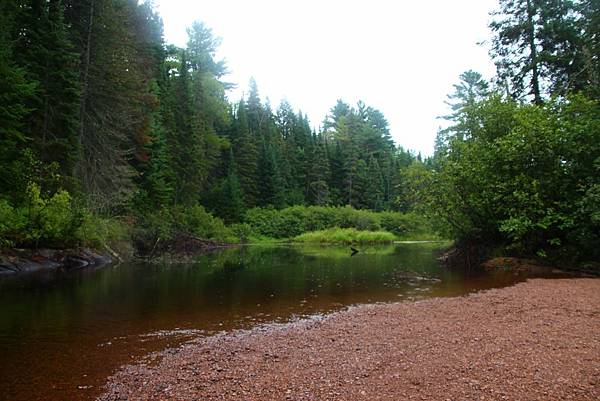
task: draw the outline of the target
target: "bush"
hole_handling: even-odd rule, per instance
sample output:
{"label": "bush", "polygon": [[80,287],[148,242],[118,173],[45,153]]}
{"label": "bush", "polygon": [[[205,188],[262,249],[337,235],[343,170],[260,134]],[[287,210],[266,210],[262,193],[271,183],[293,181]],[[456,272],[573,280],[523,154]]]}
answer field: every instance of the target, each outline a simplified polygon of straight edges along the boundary
{"label": "bush", "polygon": [[355,228],[359,230],[378,230],[382,227],[379,224],[379,220],[376,212],[365,210],[356,210],[349,206],[338,208],[331,208],[337,217],[337,222],[336,226],[343,228]]}
{"label": "bush", "polygon": [[22,214],[16,210],[5,200],[0,200],[0,247],[10,247],[15,245],[23,235],[24,228],[27,224],[27,221]]}
{"label": "bush", "polygon": [[77,230],[76,235],[81,245],[93,248],[102,248],[108,245],[113,248],[117,247],[121,244],[128,242],[130,238],[130,231],[126,224],[118,219],[97,216],[87,211],[83,213],[82,223]]}
{"label": "bush", "polygon": [[294,242],[311,243],[333,243],[348,244],[357,243],[364,244],[387,243],[391,243],[396,239],[393,233],[382,231],[360,231],[353,228],[341,229],[343,228],[333,228],[326,230],[311,232],[300,235],[294,238]]}
{"label": "bush", "polygon": [[51,196],[42,196],[39,185],[31,184],[27,188],[25,204],[19,207],[14,207],[5,200],[0,201],[0,246],[14,246],[35,247],[44,246],[51,247],[76,245],[78,241],[76,233],[82,221],[82,216],[79,210],[73,206],[69,193],[63,190],[57,192]]}
{"label": "bush", "polygon": [[172,219],[175,231],[182,234],[186,234],[199,237],[203,239],[225,240],[231,236],[231,231],[225,225],[221,219],[213,216],[209,213],[200,205],[196,205],[191,207],[186,207],[180,206],[173,209],[172,214]]}
{"label": "bush", "polygon": [[69,193],[65,191],[59,191],[49,199],[45,201],[40,198],[42,207],[37,211],[39,220],[40,239],[42,243],[54,246],[61,246],[64,244],[71,245],[75,245],[78,243],[76,233],[82,222],[82,218],[81,214],[77,209],[73,207]]}
{"label": "bush", "polygon": [[358,210],[351,207],[295,206],[280,210],[257,208],[248,210],[245,217],[245,223],[249,225],[255,234],[279,239],[286,238],[293,238],[301,234],[308,232],[325,230],[336,227],[341,228],[351,228],[361,231],[374,231],[385,230],[404,237],[418,236],[420,238],[436,238],[430,223],[424,217],[414,214],[404,214],[396,212],[376,212],[365,210]]}
{"label": "bush", "polygon": [[245,243],[249,241],[249,240],[254,234],[252,227],[249,224],[241,223],[230,225],[229,228],[233,236],[240,242]]}
{"label": "bush", "polygon": [[220,219],[211,215],[200,205],[197,205],[189,207],[179,206],[172,208],[163,208],[156,212],[138,216],[133,233],[133,238],[134,246],[143,254],[150,253],[155,246],[159,242],[176,240],[179,237],[197,237],[203,239],[209,239],[227,242],[238,242],[231,229],[225,226],[224,222]]}

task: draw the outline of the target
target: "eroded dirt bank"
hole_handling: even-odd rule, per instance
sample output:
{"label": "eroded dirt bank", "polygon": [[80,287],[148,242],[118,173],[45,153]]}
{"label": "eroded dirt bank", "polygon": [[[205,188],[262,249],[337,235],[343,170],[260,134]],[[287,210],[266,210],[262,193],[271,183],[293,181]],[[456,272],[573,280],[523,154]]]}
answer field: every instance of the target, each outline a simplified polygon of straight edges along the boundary
{"label": "eroded dirt bank", "polygon": [[509,288],[494,290],[459,298],[435,299],[414,303],[365,306],[334,314],[324,319],[200,339],[175,350],[165,351],[153,362],[127,367],[111,379],[101,400],[439,400],[600,400],[600,279],[570,279],[566,280],[533,280]]}

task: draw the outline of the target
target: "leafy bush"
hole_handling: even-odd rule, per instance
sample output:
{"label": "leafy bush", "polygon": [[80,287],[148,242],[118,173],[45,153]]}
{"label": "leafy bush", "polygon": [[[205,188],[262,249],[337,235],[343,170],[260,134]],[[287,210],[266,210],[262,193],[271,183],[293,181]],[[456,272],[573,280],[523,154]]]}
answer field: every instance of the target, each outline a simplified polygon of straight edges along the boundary
{"label": "leafy bush", "polygon": [[129,229],[125,223],[118,219],[98,216],[86,211],[83,214],[82,223],[77,230],[76,234],[81,245],[93,248],[102,248],[106,246],[115,247],[128,242],[130,238]]}
{"label": "leafy bush", "polygon": [[181,206],[177,207],[172,210],[172,219],[175,231],[181,233],[195,236],[206,239],[224,240],[229,237],[231,233],[222,220],[213,216],[205,210],[203,206],[199,205],[189,207],[185,207]]}
{"label": "leafy bush", "polygon": [[383,229],[399,236],[410,237],[415,235],[421,238],[425,237],[429,239],[436,238],[430,223],[424,217],[414,214],[404,214],[396,212],[376,212],[365,210],[358,210],[351,207],[293,206],[282,210],[257,208],[247,210],[245,221],[252,229],[255,234],[273,238],[292,238],[307,232],[327,230],[334,227],[345,228],[351,228],[363,231],[377,231]]}
{"label": "leafy bush", "polygon": [[349,206],[339,208],[331,208],[337,217],[337,222],[336,226],[343,228],[355,228],[359,230],[376,230],[380,229],[379,221],[377,213],[375,212],[364,210],[356,210]]}
{"label": "leafy bush", "polygon": [[311,243],[339,243],[344,244],[359,243],[364,244],[387,243],[393,242],[396,238],[392,233],[381,231],[362,231],[351,228],[341,229],[343,228],[331,228],[331,229],[306,233],[295,237],[294,242]]}
{"label": "leafy bush", "polygon": [[133,234],[134,245],[142,254],[150,252],[158,242],[175,240],[180,236],[197,237],[203,239],[210,239],[227,242],[238,242],[231,229],[225,226],[224,222],[220,219],[211,215],[200,205],[196,205],[189,207],[179,206],[172,208],[163,208],[153,213],[145,214],[138,217]]}
{"label": "leafy bush", "polygon": [[[55,246],[61,246],[62,244],[77,245],[77,239],[76,232],[81,224],[81,214],[77,209],[73,207],[69,193],[65,191],[59,191],[50,198],[46,200],[40,199],[39,205],[42,207],[33,213],[38,213],[40,238],[43,243]],[[39,196],[39,188],[38,191],[34,196]]]}
{"label": "leafy bush", "polygon": [[27,222],[23,215],[16,210],[5,200],[0,200],[0,247],[10,247],[15,245],[23,235],[24,228],[27,224]]}
{"label": "leafy bush", "polygon": [[420,172],[409,184],[430,213],[439,216],[446,224],[451,235],[460,241],[503,245],[520,255],[552,256],[556,254],[568,264],[580,261],[600,260],[600,224],[598,214],[600,169],[600,105],[579,95],[551,100],[543,105],[522,104],[497,94],[462,109],[457,125],[448,130],[444,153],[438,156],[435,169]]}
{"label": "leafy bush", "polygon": [[242,223],[239,223],[228,226],[233,236],[240,242],[244,243],[249,241],[254,234],[252,227],[248,224]]}
{"label": "leafy bush", "polygon": [[49,247],[58,246],[72,246],[78,243],[76,232],[81,224],[82,218],[80,211],[74,207],[69,193],[63,190],[57,192],[50,196],[42,196],[39,185],[31,184],[27,187],[25,203],[19,207],[14,207],[5,200],[0,201],[0,246],[15,246],[34,247],[45,246]]}

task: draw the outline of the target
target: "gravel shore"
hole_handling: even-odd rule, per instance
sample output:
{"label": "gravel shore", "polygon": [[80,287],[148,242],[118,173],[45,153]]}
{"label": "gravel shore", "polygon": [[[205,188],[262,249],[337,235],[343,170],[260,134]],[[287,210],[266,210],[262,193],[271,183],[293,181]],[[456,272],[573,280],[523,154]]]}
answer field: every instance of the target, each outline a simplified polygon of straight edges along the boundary
{"label": "gravel shore", "polygon": [[125,367],[108,381],[106,392],[98,400],[366,400],[600,400],[600,279],[541,280],[537,279],[508,288],[493,290],[457,298],[441,298],[411,303],[360,306],[317,319],[198,339],[177,349],[165,351],[139,364]]}

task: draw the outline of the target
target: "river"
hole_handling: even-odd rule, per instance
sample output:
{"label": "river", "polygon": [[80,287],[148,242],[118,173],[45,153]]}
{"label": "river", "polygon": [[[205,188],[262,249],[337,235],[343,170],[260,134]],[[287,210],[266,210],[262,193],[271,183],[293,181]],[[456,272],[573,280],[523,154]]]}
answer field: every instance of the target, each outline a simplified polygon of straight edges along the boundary
{"label": "river", "polygon": [[[283,322],[338,310],[351,305],[370,303],[408,301],[437,296],[456,296],[487,288],[506,286],[525,279],[533,273],[499,270],[494,272],[474,271],[450,271],[440,266],[435,257],[444,243],[415,243],[373,247],[360,247],[360,252],[352,257],[349,247],[284,246],[250,246],[226,250],[198,257],[192,263],[163,265],[135,263],[69,272],[53,272],[0,278],[0,400],[21,401],[48,400],[89,400],[98,395],[106,378],[122,365],[133,362],[153,351],[177,345],[196,336],[210,335],[222,331],[251,328],[264,323]],[[537,277],[552,274],[543,271],[532,274]]]}

